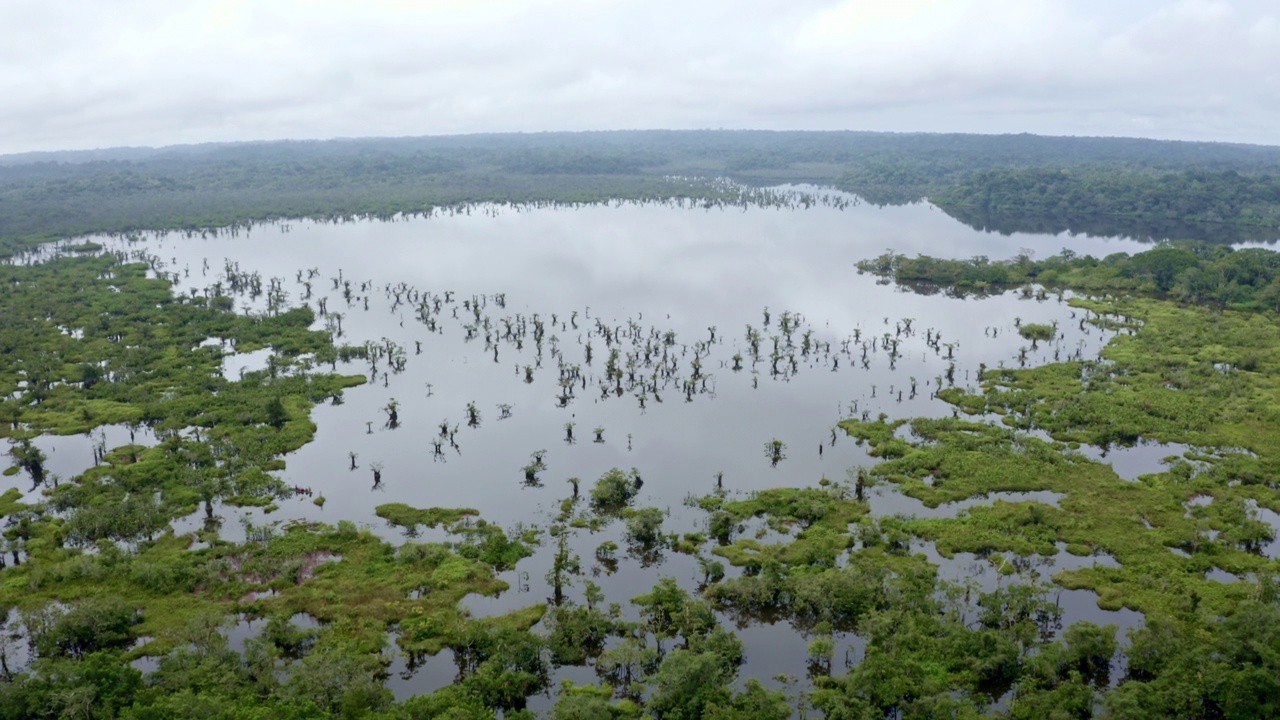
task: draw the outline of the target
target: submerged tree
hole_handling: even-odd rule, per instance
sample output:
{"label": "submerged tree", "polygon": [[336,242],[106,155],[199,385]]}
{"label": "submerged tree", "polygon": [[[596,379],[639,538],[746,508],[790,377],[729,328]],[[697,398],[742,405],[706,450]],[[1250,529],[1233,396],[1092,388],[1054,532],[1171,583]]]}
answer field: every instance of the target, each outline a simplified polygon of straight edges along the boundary
{"label": "submerged tree", "polygon": [[615,467],[606,472],[594,485],[591,492],[593,506],[600,512],[618,512],[627,505],[639,493],[639,472],[634,467],[629,473]]}
{"label": "submerged tree", "polygon": [[531,454],[531,461],[522,468],[526,485],[537,487],[541,485],[539,478],[537,477],[538,473],[545,471],[547,466],[543,458],[545,454],[546,450],[538,450]]}
{"label": "submerged tree", "polygon": [[396,429],[399,425],[398,411],[399,403],[395,398],[391,398],[387,404],[383,409],[388,415],[387,427],[391,429]]}
{"label": "submerged tree", "polygon": [[14,460],[16,464],[30,475],[33,485],[37,486],[44,483],[46,476],[45,464],[47,457],[39,447],[33,444],[29,438],[24,438],[10,446],[9,454]]}
{"label": "submerged tree", "polygon": [[785,459],[785,454],[786,446],[784,442],[776,438],[765,443],[764,447],[766,456],[769,458],[771,466],[775,467],[781,460]]}
{"label": "submerged tree", "polygon": [[558,526],[552,529],[557,536],[557,547],[553,559],[553,565],[546,575],[546,582],[552,586],[553,597],[549,599],[554,607],[559,607],[564,604],[564,587],[572,583],[571,576],[581,573],[579,556],[571,552],[568,543],[568,530],[562,526]]}

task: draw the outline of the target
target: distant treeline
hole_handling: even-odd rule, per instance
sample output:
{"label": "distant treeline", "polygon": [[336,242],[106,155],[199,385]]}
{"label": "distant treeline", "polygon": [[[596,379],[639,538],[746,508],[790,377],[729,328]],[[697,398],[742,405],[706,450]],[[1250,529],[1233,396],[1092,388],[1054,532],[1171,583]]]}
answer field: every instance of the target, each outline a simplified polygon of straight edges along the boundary
{"label": "distant treeline", "polygon": [[729,177],[746,184],[816,183],[843,188],[879,205],[930,200],[967,225],[1002,232],[1080,232],[1153,238],[1182,237],[1216,241],[1280,237],[1280,147],[1128,139],[835,132],[694,131],[623,131],[615,132],[515,134],[220,144],[0,156],[0,253],[10,253],[35,243],[76,234],[160,228],[193,229],[298,217],[393,216],[476,202],[597,202],[608,199],[723,198],[722,184],[673,182],[668,177]]}
{"label": "distant treeline", "polygon": [[[1230,225],[1230,232],[1275,238],[1280,219],[1280,176],[1268,173],[1249,175],[1233,170],[1182,169],[1176,170],[1120,169],[1093,166],[1075,169],[1013,168],[980,171],[930,194],[929,199],[957,218],[988,229],[1026,231],[1026,218],[1039,218],[1050,223],[1081,223],[1075,229],[1087,232],[1100,220],[1108,219],[1134,230],[1119,233],[1156,238],[1196,236],[1194,225],[1215,226]],[[1251,227],[1261,232],[1249,233]]]}
{"label": "distant treeline", "polygon": [[922,284],[959,293],[1001,291],[1011,286],[1042,285],[1048,287],[1073,288],[1095,293],[1135,291],[1156,294],[1183,302],[1245,310],[1280,310],[1280,253],[1264,248],[1240,249],[1194,241],[1182,241],[1163,244],[1132,256],[1122,252],[1099,258],[1078,255],[1069,250],[1036,261],[1027,252],[1010,259],[993,261],[983,255],[962,261],[924,256],[912,257],[891,253],[859,263],[858,269],[909,284]]}

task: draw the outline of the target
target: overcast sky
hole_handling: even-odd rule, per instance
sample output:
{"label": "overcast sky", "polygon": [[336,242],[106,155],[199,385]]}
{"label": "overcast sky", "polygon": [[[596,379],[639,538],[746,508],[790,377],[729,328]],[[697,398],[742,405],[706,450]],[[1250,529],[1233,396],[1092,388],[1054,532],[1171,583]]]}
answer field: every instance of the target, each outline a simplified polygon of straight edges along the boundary
{"label": "overcast sky", "polygon": [[1280,3],[1268,0],[1,0],[0,5],[0,152],[263,139],[634,128],[734,128],[997,132],[1134,136],[1280,144]]}

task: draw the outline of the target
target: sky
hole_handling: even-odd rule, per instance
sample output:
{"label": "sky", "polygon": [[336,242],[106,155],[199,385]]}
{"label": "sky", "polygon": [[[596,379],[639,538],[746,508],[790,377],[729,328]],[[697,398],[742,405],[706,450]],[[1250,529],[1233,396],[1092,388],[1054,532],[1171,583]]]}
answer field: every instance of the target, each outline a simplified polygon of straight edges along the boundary
{"label": "sky", "polygon": [[3,0],[0,4],[0,153],[228,141],[531,131],[679,128],[920,131],[1124,136],[1280,144],[1280,2],[1265,0]]}

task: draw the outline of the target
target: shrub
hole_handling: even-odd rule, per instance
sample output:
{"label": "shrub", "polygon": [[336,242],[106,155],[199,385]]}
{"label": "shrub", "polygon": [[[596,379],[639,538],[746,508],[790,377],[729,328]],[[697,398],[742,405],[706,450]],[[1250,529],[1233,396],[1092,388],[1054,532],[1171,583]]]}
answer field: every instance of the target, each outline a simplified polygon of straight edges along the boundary
{"label": "shrub", "polygon": [[592,504],[597,511],[615,512],[626,506],[638,493],[637,481],[639,472],[634,469],[629,473],[617,468],[613,468],[608,471],[596,482],[591,491]]}

